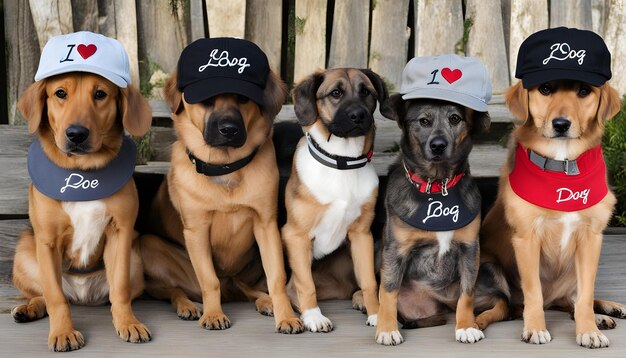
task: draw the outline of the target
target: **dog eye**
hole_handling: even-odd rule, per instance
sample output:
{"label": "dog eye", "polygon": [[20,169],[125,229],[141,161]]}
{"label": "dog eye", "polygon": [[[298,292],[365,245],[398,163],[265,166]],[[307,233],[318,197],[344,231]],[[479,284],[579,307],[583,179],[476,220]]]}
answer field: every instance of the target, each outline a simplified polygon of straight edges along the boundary
{"label": "dog eye", "polygon": [[453,125],[455,125],[459,123],[462,119],[459,115],[455,114],[452,114],[449,118],[449,122]]}
{"label": "dog eye", "polygon": [[371,93],[368,89],[363,87],[359,91],[359,95],[362,97],[366,97]]}
{"label": "dog eye", "polygon": [[94,95],[94,98],[97,100],[101,100],[107,97],[107,93],[101,90],[97,90]]}
{"label": "dog eye", "polygon": [[551,84],[545,83],[541,85],[540,84],[539,89],[540,93],[546,96],[550,95],[553,91]]}
{"label": "dog eye", "polygon": [[62,89],[60,89],[54,92],[55,96],[61,99],[65,99],[67,97],[67,93]]}
{"label": "dog eye", "polygon": [[582,98],[586,97],[587,96],[591,93],[591,89],[589,87],[585,86],[581,86],[578,92],[578,96]]}
{"label": "dog eye", "polygon": [[422,126],[427,127],[431,125],[431,122],[426,118],[421,118],[420,117],[419,122]]}
{"label": "dog eye", "polygon": [[332,97],[337,99],[341,97],[343,95],[343,91],[339,89],[334,89],[330,94]]}
{"label": "dog eye", "polygon": [[248,102],[249,102],[249,98],[245,96],[241,95],[239,95],[238,94],[237,99],[240,104],[244,104]]}

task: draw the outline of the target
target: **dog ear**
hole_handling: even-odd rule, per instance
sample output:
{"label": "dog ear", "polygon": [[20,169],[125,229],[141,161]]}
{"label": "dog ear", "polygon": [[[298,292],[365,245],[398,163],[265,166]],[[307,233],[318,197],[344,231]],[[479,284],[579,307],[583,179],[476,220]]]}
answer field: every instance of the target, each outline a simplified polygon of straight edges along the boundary
{"label": "dog ear", "polygon": [[518,83],[510,87],[505,94],[505,102],[509,110],[514,116],[518,120],[514,120],[514,123],[518,125],[525,123],[528,119],[529,115],[528,90],[523,88],[521,80]]}
{"label": "dog ear", "polygon": [[287,87],[280,77],[272,71],[270,71],[264,92],[264,100],[265,104],[262,109],[265,117],[273,120],[280,111],[285,101],[287,93]]}
{"label": "dog ear", "polygon": [[133,85],[125,88],[121,88],[120,112],[122,116],[123,127],[133,136],[141,136],[145,134],[151,126],[152,118],[152,110],[148,102]]}
{"label": "dog ear", "polygon": [[28,129],[31,134],[37,131],[44,115],[46,98],[47,98],[45,90],[45,80],[40,80],[30,85],[18,100],[17,107],[20,112],[28,122]]}
{"label": "dog ear", "polygon": [[597,118],[598,122],[602,124],[607,120],[615,116],[620,111],[621,107],[621,99],[617,91],[607,83],[601,87],[600,97],[600,101],[597,113]]}
{"label": "dog ear", "polygon": [[397,93],[388,97],[388,99],[383,102],[380,109],[381,114],[385,117],[392,120],[396,121],[400,125],[404,118],[406,110],[405,107],[405,102],[402,98],[402,94]]}
{"label": "dog ear", "polygon": [[294,110],[300,125],[305,126],[312,125],[316,121],[318,116],[317,107],[317,91],[323,80],[323,73],[318,71],[299,82],[292,91],[292,98],[294,105]]}
{"label": "dog ear", "polygon": [[166,101],[170,107],[171,113],[177,114],[181,112],[183,108],[182,97],[182,92],[179,91],[177,85],[177,72],[175,69],[172,73],[166,82],[163,90],[163,94]]}
{"label": "dog ear", "polygon": [[387,88],[382,78],[376,73],[369,69],[361,69],[360,71],[364,73],[368,78],[376,90],[378,96],[378,100],[381,106],[386,101],[389,96]]}
{"label": "dog ear", "polygon": [[485,133],[489,131],[490,126],[491,122],[489,112],[481,112],[473,110],[472,117],[472,124],[471,131],[473,135],[481,133]]}

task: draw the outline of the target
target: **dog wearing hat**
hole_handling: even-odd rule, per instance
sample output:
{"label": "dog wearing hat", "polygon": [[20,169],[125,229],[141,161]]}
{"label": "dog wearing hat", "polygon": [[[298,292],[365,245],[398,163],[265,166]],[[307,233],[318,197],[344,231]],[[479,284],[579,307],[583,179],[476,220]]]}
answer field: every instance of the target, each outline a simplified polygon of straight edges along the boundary
{"label": "dog wearing hat", "polygon": [[521,45],[517,61],[516,75],[521,81],[511,87],[505,95],[506,104],[517,120],[510,141],[508,158],[501,171],[497,200],[484,221],[481,233],[481,249],[501,263],[504,268],[511,290],[513,313],[523,306],[523,342],[542,344],[552,341],[544,317],[544,308],[554,307],[571,313],[576,323],[576,342],[581,346],[591,348],[607,347],[610,341],[599,329],[615,327],[615,320],[605,315],[626,318],[626,307],[614,302],[594,300],[594,284],[602,243],[602,233],[611,217],[616,199],[608,187],[601,145],[604,123],[620,111],[620,99],[616,91],[606,82],[611,78],[610,54],[601,37],[590,31],[562,27],[540,31],[530,36]]}
{"label": "dog wearing hat", "polygon": [[11,313],[16,322],[28,322],[50,315],[49,349],[56,351],[77,350],[86,344],[82,334],[74,328],[68,303],[94,305],[110,302],[114,328],[122,340],[130,342],[148,342],[151,338],[150,331],[133,315],[130,301],[142,293],[144,285],[143,271],[134,228],[138,210],[138,195],[133,179],[136,149],[133,141],[124,135],[124,130],[135,136],[143,135],[150,128],[152,112],[147,102],[131,84],[128,57],[121,43],[105,36],[89,32],[79,32],[51,38],[43,49],[35,81],[18,100],[18,108],[27,120],[29,131],[38,135],[28,152],[28,169],[32,183],[29,189],[29,215],[32,227],[22,234],[17,244],[13,270],[13,282],[27,299],[27,303],[14,308]]}
{"label": "dog wearing hat", "polygon": [[[266,56],[258,46],[249,41],[231,38],[198,39],[184,49],[179,59],[177,72],[170,77],[164,89],[165,97],[171,108],[177,140],[172,147],[170,170],[152,205],[151,223],[154,234],[141,237],[141,245],[147,279],[146,291],[156,298],[171,301],[179,317],[186,320],[198,320],[202,328],[216,330],[229,328],[232,324],[222,310],[221,301],[256,300],[257,311],[275,317],[276,329],[282,333],[298,333],[303,331],[302,323],[295,315],[285,289],[286,279],[281,241],[277,223],[278,182],[279,176],[272,137],[273,120],[281,108],[286,96],[286,86],[271,70]],[[202,302],[202,311],[191,301]]]}
{"label": "dog wearing hat", "polygon": [[[380,306],[376,336],[377,344],[396,345],[404,341],[398,329],[398,319],[406,329],[446,324],[445,314],[451,310],[456,312],[455,336],[458,342],[473,343],[485,338],[482,331],[488,324],[506,318],[509,295],[507,284],[500,267],[492,262],[480,265],[478,235],[481,219],[481,197],[476,183],[471,176],[468,160],[475,134],[488,130],[490,123],[487,103],[491,97],[491,85],[486,68],[476,58],[446,55],[435,57],[416,57],[408,62],[403,72],[400,93],[392,95],[382,106],[381,112],[385,117],[395,120],[402,131],[399,160],[390,167],[385,202],[387,218],[383,236],[380,294]],[[483,312],[475,318],[474,310]]]}

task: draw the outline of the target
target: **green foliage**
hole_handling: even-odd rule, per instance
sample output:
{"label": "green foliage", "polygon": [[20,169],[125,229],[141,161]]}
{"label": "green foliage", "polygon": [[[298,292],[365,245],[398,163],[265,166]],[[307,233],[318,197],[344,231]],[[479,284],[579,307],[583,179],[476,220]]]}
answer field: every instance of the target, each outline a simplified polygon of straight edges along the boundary
{"label": "green foliage", "polygon": [[457,42],[455,46],[455,50],[456,54],[463,56],[465,55],[467,45],[469,37],[469,34],[473,25],[473,18],[469,17],[464,21],[464,26],[463,35],[461,39]]}
{"label": "green foliage", "polygon": [[295,29],[297,34],[303,34],[305,23],[306,25],[306,18],[301,18],[296,16],[295,19]]}
{"label": "green foliage", "polygon": [[603,141],[603,150],[609,178],[609,182],[618,200],[612,225],[626,226],[626,97],[625,95],[621,110],[613,119],[607,121],[606,126],[605,135]]}
{"label": "green foliage", "polygon": [[151,130],[149,130],[144,136],[140,137],[132,137],[135,143],[137,148],[136,160],[136,164],[139,165],[146,164],[150,160],[152,155],[151,142]]}
{"label": "green foliage", "polygon": [[140,83],[140,91],[142,95],[146,98],[152,98],[152,90],[154,86],[150,81],[151,78],[155,71],[159,70],[163,71],[162,67],[157,63],[148,58],[144,61],[139,61]]}

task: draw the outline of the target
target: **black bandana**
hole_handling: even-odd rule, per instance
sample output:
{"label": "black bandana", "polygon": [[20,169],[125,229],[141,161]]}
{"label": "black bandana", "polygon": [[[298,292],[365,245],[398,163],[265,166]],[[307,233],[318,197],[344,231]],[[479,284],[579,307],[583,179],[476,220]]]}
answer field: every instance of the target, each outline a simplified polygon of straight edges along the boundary
{"label": "black bandana", "polygon": [[[457,184],[452,187],[447,189],[447,195],[443,196],[442,192],[428,194],[415,191],[419,204],[415,211],[409,216],[405,217],[399,216],[402,220],[413,227],[427,231],[450,231],[462,228],[472,222],[478,214],[480,210],[480,203],[477,203],[474,210],[470,210],[463,200],[461,193],[461,185]],[[466,176],[461,181],[473,180]]]}
{"label": "black bandana", "polygon": [[39,140],[35,140],[30,146],[28,154],[28,169],[32,182],[38,191],[51,198],[62,201],[90,201],[109,197],[122,188],[131,178],[135,169],[136,148],[135,143],[128,137],[124,136],[122,145],[118,154],[107,166],[98,170],[85,171],[61,168],[52,162],[43,151]]}

